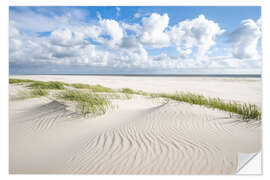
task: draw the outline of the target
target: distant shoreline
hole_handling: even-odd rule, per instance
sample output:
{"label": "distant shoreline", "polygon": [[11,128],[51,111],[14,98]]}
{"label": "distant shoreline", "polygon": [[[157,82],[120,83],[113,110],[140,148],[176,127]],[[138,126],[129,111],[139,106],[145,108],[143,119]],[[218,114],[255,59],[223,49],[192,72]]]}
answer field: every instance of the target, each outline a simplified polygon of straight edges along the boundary
{"label": "distant shoreline", "polygon": [[261,78],[261,74],[9,74],[13,76],[30,75],[59,75],[76,76],[133,76],[150,77],[225,77],[242,78]]}

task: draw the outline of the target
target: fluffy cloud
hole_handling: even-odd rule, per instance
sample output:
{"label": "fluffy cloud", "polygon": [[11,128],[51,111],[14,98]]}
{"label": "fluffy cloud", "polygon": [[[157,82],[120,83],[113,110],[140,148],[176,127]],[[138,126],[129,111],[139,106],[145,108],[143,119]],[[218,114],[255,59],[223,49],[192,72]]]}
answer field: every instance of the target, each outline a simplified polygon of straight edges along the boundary
{"label": "fluffy cloud", "polygon": [[124,37],[122,40],[122,42],[120,46],[121,48],[130,49],[135,49],[139,48],[139,43],[137,41],[136,37],[133,35],[129,35],[131,36]]}
{"label": "fluffy cloud", "polygon": [[83,26],[79,28],[77,28],[77,31],[81,32],[84,34],[84,38],[89,38],[94,41],[100,43],[104,46],[108,48],[112,48],[112,49],[116,48],[121,45],[122,39],[124,35],[124,31],[121,26],[117,21],[110,19],[102,19],[100,16],[98,23],[86,26]]}
{"label": "fluffy cloud", "polygon": [[240,26],[229,35],[228,41],[232,46],[231,50],[233,57],[241,59],[258,59],[260,56],[257,49],[258,40],[260,39],[261,35],[261,21],[260,19],[256,22],[250,19],[246,19],[248,20],[243,20],[240,24]]}
{"label": "fluffy cloud", "polygon": [[142,36],[141,34],[140,41],[144,44],[149,45],[156,48],[159,48],[168,46],[170,44],[170,40],[168,35],[165,31],[164,33],[165,30],[168,26],[169,22],[169,18],[167,14],[160,15],[156,13],[154,13],[149,17],[145,17],[142,19],[143,29]]}
{"label": "fluffy cloud", "polygon": [[51,33],[50,38],[52,43],[56,45],[63,46],[72,46],[80,44],[84,42],[84,34],[80,32],[73,32],[69,29],[59,29],[61,30],[56,30],[52,32]]}
{"label": "fluffy cloud", "polygon": [[83,10],[74,9],[70,9],[67,7],[63,8],[56,13],[49,11],[49,12],[43,9],[50,9],[48,8],[36,7],[34,12],[33,8],[29,7],[20,7],[18,11],[12,11],[10,14],[10,21],[14,27],[19,29],[22,30],[34,32],[47,32],[55,30],[61,28],[73,28],[85,24],[83,21],[88,14],[90,12]]}
{"label": "fluffy cloud", "polygon": [[260,29],[261,30],[262,25],[262,21],[261,16],[257,21],[256,23]]}
{"label": "fluffy cloud", "polygon": [[9,31],[9,44],[10,48],[9,49],[10,53],[14,53],[22,48],[23,43],[22,42],[20,38],[20,33],[17,29],[12,26],[10,26]]}
{"label": "fluffy cloud", "polygon": [[114,47],[115,45],[120,43],[122,39],[123,35],[123,31],[121,27],[120,27],[118,22],[114,20],[106,19],[102,19],[104,20],[100,20],[100,24],[102,29],[103,29],[104,34],[110,36],[110,39],[108,40],[104,40],[105,45],[109,46],[110,47]]}
{"label": "fluffy cloud", "polygon": [[[72,16],[66,19],[61,16],[54,16],[59,25],[49,25],[47,29],[42,27],[34,28],[30,25],[28,31],[26,31],[26,25],[23,29],[18,25],[17,18],[12,17],[10,23],[10,31],[9,35],[10,49],[10,61],[11,65],[18,64],[24,67],[36,65],[43,68],[48,67],[71,67],[80,66],[80,68],[90,69],[103,68],[113,70],[119,73],[120,71],[137,72],[141,71],[156,72],[168,71],[172,72],[183,71],[194,69],[204,71],[211,68],[218,69],[260,68],[260,61],[240,60],[244,58],[253,58],[259,56],[256,46],[261,33],[261,19],[256,22],[249,20],[242,21],[240,27],[231,33],[228,41],[232,44],[233,57],[228,55],[225,57],[208,57],[208,52],[216,43],[216,36],[223,34],[224,30],[220,28],[218,24],[213,21],[207,19],[202,15],[196,18],[179,22],[173,26],[169,26],[169,17],[166,13],[162,15],[155,13],[142,18],[138,18],[142,21],[129,24],[111,19],[104,19],[100,16],[97,21],[86,23],[76,19],[72,19]],[[39,24],[45,24],[48,19],[39,17]],[[49,30],[48,35],[43,36],[39,36],[40,30],[45,31]],[[161,47],[167,47],[169,50],[165,52]],[[169,52],[176,52],[173,57]],[[79,19],[83,18],[84,14],[81,14]]]}
{"label": "fluffy cloud", "polygon": [[94,24],[90,26],[86,26],[79,28],[78,32],[79,31],[85,34],[86,38],[91,38],[93,41],[100,42],[100,43],[103,42],[103,39],[100,39],[100,35],[101,35],[103,30],[102,29],[99,25],[96,25]]}
{"label": "fluffy cloud", "polygon": [[173,26],[170,32],[169,32],[171,40],[177,45],[177,49],[180,55],[184,57],[186,57],[191,54],[193,48],[197,48],[198,50],[197,57],[204,57],[205,53],[214,45],[215,45],[215,40],[214,40],[216,36],[221,34],[225,31],[220,28],[218,24],[213,21],[206,19],[204,15],[200,15],[200,16],[196,18],[191,20],[187,20],[180,22],[175,26]]}

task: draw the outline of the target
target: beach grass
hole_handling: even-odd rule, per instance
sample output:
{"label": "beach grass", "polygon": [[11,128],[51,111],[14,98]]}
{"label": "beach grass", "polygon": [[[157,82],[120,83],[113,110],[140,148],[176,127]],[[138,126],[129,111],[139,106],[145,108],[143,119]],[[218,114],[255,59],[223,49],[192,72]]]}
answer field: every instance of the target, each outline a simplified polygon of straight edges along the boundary
{"label": "beach grass", "polygon": [[84,116],[88,115],[86,114],[97,115],[101,115],[106,113],[108,109],[113,108],[113,107],[110,101],[107,97],[102,97],[102,96],[92,92],[93,91],[84,92],[86,91],[72,90],[64,90],[66,91],[62,91],[57,94],[57,97],[67,101],[75,102],[77,106],[77,107]]}
{"label": "beach grass", "polygon": [[132,99],[132,94],[126,93],[124,93],[125,100],[126,99]]}
{"label": "beach grass", "polygon": [[34,80],[22,79],[18,79],[10,78],[9,80],[9,84],[15,84],[29,82],[34,82]]}
{"label": "beach grass", "polygon": [[47,82],[41,81],[35,81],[30,84],[26,86],[31,88],[38,89],[53,89],[60,90],[65,89],[65,85],[67,85],[67,84],[62,82],[56,81],[51,81]]}
{"label": "beach grass", "polygon": [[124,88],[119,91],[120,92],[126,94],[134,94],[146,96],[149,95],[149,94],[143,91],[138,91],[128,88]]}
{"label": "beach grass", "polygon": [[103,96],[101,97],[105,97],[109,99],[116,99],[127,100],[132,99],[132,94],[120,93],[104,93],[99,95]]}
{"label": "beach grass", "polygon": [[233,101],[225,101],[219,98],[209,98],[202,96],[204,95],[199,95],[191,93],[182,93],[170,94],[163,93],[159,94],[151,94],[150,96],[153,98],[158,98],[158,97],[170,99],[181,102],[185,102],[187,103],[205,106],[211,108],[217,109],[241,115],[242,119],[246,120],[253,119],[260,120],[261,118],[261,113],[259,107],[258,107],[254,104],[243,104]]}
{"label": "beach grass", "polygon": [[120,92],[127,94],[134,94],[137,93],[133,90],[129,88],[123,88]]}
{"label": "beach grass", "polygon": [[93,85],[78,83],[73,83],[75,84],[70,84],[70,86],[71,86],[78,89],[88,89],[94,92],[114,92],[114,90],[110,88],[102,86],[103,85]]}
{"label": "beach grass", "polygon": [[47,96],[49,94],[48,90],[42,89],[32,89],[34,90],[27,91],[23,90],[25,91],[19,91],[18,94],[18,99],[23,99],[34,98],[43,96]]}

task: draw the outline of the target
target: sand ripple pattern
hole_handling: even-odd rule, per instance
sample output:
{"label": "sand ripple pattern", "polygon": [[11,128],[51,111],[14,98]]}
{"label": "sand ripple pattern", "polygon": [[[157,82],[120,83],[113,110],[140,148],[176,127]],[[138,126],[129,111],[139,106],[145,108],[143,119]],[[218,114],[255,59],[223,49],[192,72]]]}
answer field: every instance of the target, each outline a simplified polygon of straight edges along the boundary
{"label": "sand ripple pattern", "polygon": [[[71,173],[112,174],[230,174],[235,172],[237,167],[237,150],[229,149],[225,149],[221,144],[206,141],[210,137],[218,137],[223,138],[231,135],[235,132],[226,128],[222,123],[208,123],[223,114],[225,120],[226,114],[205,108],[188,104],[170,103],[165,105],[150,109],[147,112],[142,118],[136,119],[125,125],[105,132],[89,139],[85,138],[84,143],[79,149],[82,149],[77,152],[67,161],[67,165]],[[199,114],[196,109],[202,109]]]}
{"label": "sand ripple pattern", "polygon": [[81,116],[74,112],[67,110],[68,106],[61,103],[57,101],[53,101],[47,104],[32,108],[29,110],[20,114],[20,122],[17,124],[21,124],[23,125],[27,128],[31,128],[34,132],[43,131],[45,131],[52,128],[58,123],[65,122],[69,120],[81,118]]}
{"label": "sand ripple pattern", "polygon": [[[133,113],[126,112],[125,122],[95,134],[91,132],[92,126],[88,127],[84,127],[84,134],[66,141],[67,144],[55,143],[51,147],[51,151],[44,151],[42,156],[46,156],[46,162],[38,162],[36,166],[28,168],[35,173],[57,173],[80,174],[232,174],[236,172],[237,168],[237,152],[256,152],[260,150],[260,128],[260,124],[254,122],[250,123],[245,123],[234,117],[232,119],[227,113],[195,105],[175,102],[168,102],[161,105],[156,105],[151,107],[132,110]],[[70,120],[76,120],[72,123],[82,123],[78,121],[79,116],[67,110],[66,106],[56,101],[53,101],[47,104],[35,107],[26,112],[19,113],[20,121],[17,122],[18,127],[21,124],[28,128],[27,131],[42,134],[42,138],[46,141],[46,135],[47,131],[51,133],[51,137],[54,137],[52,133],[57,132],[60,125]],[[36,157],[31,160],[35,163],[38,159],[38,152]],[[109,122],[112,118],[112,114],[107,116]],[[35,143],[40,143],[36,135],[35,138]],[[26,158],[27,154],[22,153],[22,157]],[[58,151],[53,151],[54,147]],[[24,165],[19,167],[23,169]]]}

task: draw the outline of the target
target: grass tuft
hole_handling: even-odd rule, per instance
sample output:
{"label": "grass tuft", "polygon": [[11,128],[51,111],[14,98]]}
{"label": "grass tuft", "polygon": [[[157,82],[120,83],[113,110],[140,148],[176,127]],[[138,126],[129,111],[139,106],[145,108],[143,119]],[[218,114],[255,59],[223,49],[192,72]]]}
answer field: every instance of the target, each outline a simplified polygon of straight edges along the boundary
{"label": "grass tuft", "polygon": [[124,88],[120,91],[123,93],[128,94],[134,94],[137,93],[133,90],[129,88]]}
{"label": "grass tuft", "polygon": [[126,94],[134,94],[146,96],[148,95],[148,93],[141,91],[136,91],[129,88],[124,88],[119,91],[120,92]]}
{"label": "grass tuft", "polygon": [[83,84],[79,83],[75,83],[70,85],[73,87],[79,89],[88,89],[94,92],[114,92],[114,90],[110,88],[99,85],[95,85]]}
{"label": "grass tuft", "polygon": [[207,98],[201,95],[199,95],[191,93],[184,93],[170,94],[166,94],[162,93],[164,94],[153,94],[149,95],[153,98],[157,98],[160,97],[175,100],[175,101],[186,102],[192,104],[202,105],[211,108],[213,108],[229,112],[234,113],[241,115],[242,119],[246,120],[253,119],[260,120],[261,118],[261,113],[259,109],[256,105],[252,104],[242,104],[232,101],[226,102],[223,100],[219,98]]}
{"label": "grass tuft", "polygon": [[19,91],[18,94],[18,99],[23,99],[34,98],[43,96],[47,96],[49,94],[47,90],[41,89],[36,89],[28,91],[23,90],[25,91]]}
{"label": "grass tuft", "polygon": [[21,83],[30,82],[34,82],[34,80],[20,79],[16,79],[10,78],[9,80],[9,84],[14,84]]}
{"label": "grass tuft", "polygon": [[76,103],[77,107],[84,116],[88,115],[86,114],[97,115],[101,115],[106,113],[109,108],[113,108],[112,104],[111,103],[108,98],[104,97],[90,91],[89,92],[85,92],[77,90],[66,90],[62,92],[58,92],[57,97],[68,101],[71,101]]}
{"label": "grass tuft", "polygon": [[105,93],[103,94],[99,94],[103,97],[105,97],[109,99],[115,99],[128,100],[132,99],[132,95],[131,94],[121,93]]}
{"label": "grass tuft", "polygon": [[47,96],[49,94],[48,90],[42,89],[33,89],[35,90],[31,90],[31,94],[34,96],[38,96],[36,97],[41,96]]}
{"label": "grass tuft", "polygon": [[132,99],[132,95],[128,93],[124,93],[125,100],[126,99]]}
{"label": "grass tuft", "polygon": [[66,83],[64,83],[56,81],[42,82],[44,81],[37,81],[33,82],[26,87],[41,89],[59,89],[57,90],[65,89],[65,87]]}

